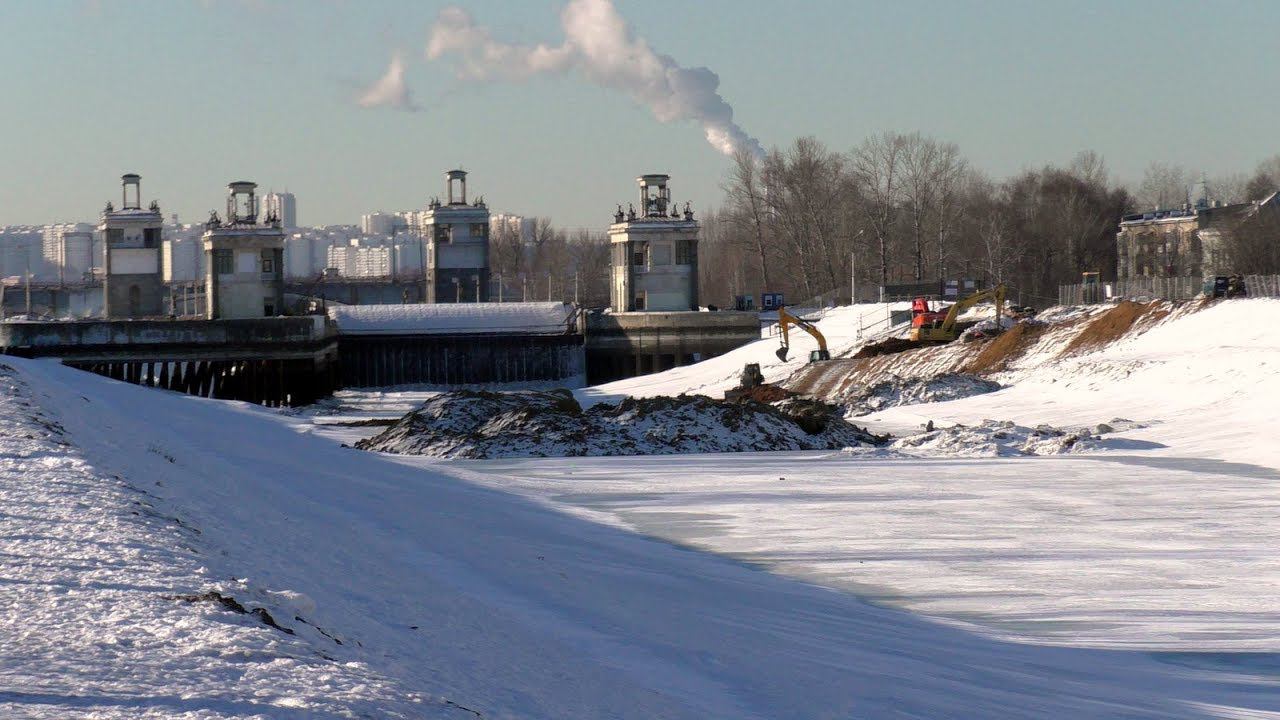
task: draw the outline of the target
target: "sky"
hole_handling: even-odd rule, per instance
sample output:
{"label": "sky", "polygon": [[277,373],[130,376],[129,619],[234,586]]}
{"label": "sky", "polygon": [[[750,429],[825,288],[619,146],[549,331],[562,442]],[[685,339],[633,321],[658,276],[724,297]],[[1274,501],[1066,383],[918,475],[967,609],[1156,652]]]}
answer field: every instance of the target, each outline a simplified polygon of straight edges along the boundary
{"label": "sky", "polygon": [[[120,174],[140,173],[143,198],[191,223],[224,206],[227,181],[244,179],[297,195],[300,224],[358,224],[361,213],[421,208],[444,189],[443,171],[460,166],[469,171],[469,190],[496,211],[545,216],[564,227],[604,228],[617,204],[632,201],[639,173],[669,172],[674,199],[704,209],[719,204],[730,159],[705,137],[707,115],[723,125],[717,92],[742,133],[767,149],[809,134],[841,152],[882,131],[919,132],[957,144],[972,164],[998,178],[1047,164],[1066,164],[1081,149],[1102,153],[1116,180],[1135,183],[1152,161],[1178,163],[1213,175],[1252,171],[1259,161],[1280,151],[1275,123],[1280,105],[1272,75],[1280,56],[1280,2],[902,1],[613,0],[612,11],[653,54],[636,58],[634,46],[615,47],[592,25],[561,25],[566,0],[63,0],[0,0],[0,164],[0,225],[95,219],[106,200],[118,201]],[[651,64],[701,84],[679,103],[628,72]],[[534,72],[516,47],[542,43],[550,58]],[[437,32],[440,53],[427,57],[432,31],[440,17],[470,19]],[[576,0],[597,10],[609,0]],[[386,77],[395,56],[401,72]]]}

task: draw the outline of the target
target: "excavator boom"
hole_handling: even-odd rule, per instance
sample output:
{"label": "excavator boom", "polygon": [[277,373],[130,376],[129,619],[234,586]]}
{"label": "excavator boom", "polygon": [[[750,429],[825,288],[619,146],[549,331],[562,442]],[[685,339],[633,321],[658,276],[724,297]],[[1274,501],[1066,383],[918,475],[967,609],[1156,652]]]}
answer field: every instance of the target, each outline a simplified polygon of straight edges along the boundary
{"label": "excavator boom", "polygon": [[1006,289],[1002,284],[994,288],[974,293],[959,300],[948,308],[945,316],[940,324],[930,326],[928,324],[912,328],[911,339],[918,342],[952,342],[958,335],[956,327],[959,316],[970,307],[987,300],[991,300],[995,306],[997,327],[999,327],[1005,301]]}
{"label": "excavator boom", "polygon": [[811,352],[809,362],[814,362],[831,359],[825,338],[813,323],[791,314],[783,306],[778,309],[779,315],[779,325],[781,333],[781,345],[776,354],[782,362],[786,362],[789,349],[789,328],[793,325],[798,327],[813,337],[818,342],[818,349]]}

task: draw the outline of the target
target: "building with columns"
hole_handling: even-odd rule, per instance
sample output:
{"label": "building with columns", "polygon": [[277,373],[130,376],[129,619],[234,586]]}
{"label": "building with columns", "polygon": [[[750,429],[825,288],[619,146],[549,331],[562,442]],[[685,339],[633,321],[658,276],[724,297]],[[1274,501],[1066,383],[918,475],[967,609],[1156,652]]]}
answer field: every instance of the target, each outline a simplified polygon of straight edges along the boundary
{"label": "building with columns", "polygon": [[446,187],[445,202],[433,197],[421,217],[420,228],[426,249],[425,266],[425,297],[427,303],[484,302],[489,301],[489,210],[481,198],[468,205],[465,171],[459,169],[446,172]]}
{"label": "building with columns", "polygon": [[122,176],[121,208],[117,209],[109,202],[102,214],[99,228],[104,244],[104,276],[103,287],[104,315],[108,318],[139,318],[165,315],[161,255],[163,221],[158,204],[154,200],[146,210],[140,205],[140,175],[130,173]]}
{"label": "building with columns", "polygon": [[699,309],[697,248],[699,227],[687,202],[681,212],[672,201],[668,186],[669,175],[647,174],[637,178],[639,189],[639,209],[631,205],[625,213],[619,205],[608,231],[611,244],[611,307],[614,312],[688,311]]}
{"label": "building with columns", "polygon": [[284,314],[283,250],[284,236],[279,217],[272,215],[259,222],[255,195],[256,183],[244,181],[230,182],[225,221],[214,213],[207,224],[202,240],[205,261],[206,315],[208,319],[225,319],[270,317]]}

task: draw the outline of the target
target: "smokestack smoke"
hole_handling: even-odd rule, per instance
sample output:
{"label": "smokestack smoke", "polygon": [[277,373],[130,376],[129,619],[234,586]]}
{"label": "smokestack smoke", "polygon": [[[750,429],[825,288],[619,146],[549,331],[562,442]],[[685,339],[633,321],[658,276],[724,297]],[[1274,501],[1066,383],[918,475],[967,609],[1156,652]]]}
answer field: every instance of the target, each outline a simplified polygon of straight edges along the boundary
{"label": "smokestack smoke", "polygon": [[408,111],[415,111],[419,109],[413,102],[404,78],[405,67],[401,53],[397,52],[392,57],[384,75],[367,88],[356,101],[361,107],[374,107],[385,106]]}
{"label": "smokestack smoke", "polygon": [[531,46],[507,44],[494,39],[487,28],[477,25],[466,11],[455,6],[443,9],[430,33],[426,54],[431,61],[452,55],[460,78],[519,82],[539,74],[560,73],[576,70],[593,83],[624,92],[649,109],[661,123],[692,119],[702,125],[707,141],[723,154],[730,155],[744,147],[757,156],[764,154],[759,142],[733,121],[733,108],[718,94],[719,77],[706,67],[684,68],[669,56],[654,53],[645,40],[638,37],[609,0],[571,0],[561,13],[564,41],[555,47],[542,44]]}

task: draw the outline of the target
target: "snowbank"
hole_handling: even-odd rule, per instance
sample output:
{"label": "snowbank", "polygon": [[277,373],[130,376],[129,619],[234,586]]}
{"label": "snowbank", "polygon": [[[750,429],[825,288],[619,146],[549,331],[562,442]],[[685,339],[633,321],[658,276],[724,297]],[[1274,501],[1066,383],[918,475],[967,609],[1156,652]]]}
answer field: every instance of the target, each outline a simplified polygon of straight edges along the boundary
{"label": "snowbank", "polygon": [[[806,333],[795,328],[791,332],[791,352],[789,361],[780,361],[775,353],[781,343],[775,328],[770,328],[764,338],[714,358],[665,371],[581,389],[574,394],[584,406],[597,402],[616,402],[625,397],[675,396],[681,394],[698,394],[721,398],[725,390],[736,387],[745,363],[758,363],[767,383],[780,382],[806,365],[810,350],[816,349],[816,342]],[[905,331],[906,325],[890,326],[891,311],[910,310],[910,302],[885,304],[865,304],[827,309],[811,316],[825,337],[832,357],[849,355],[868,341]]]}
{"label": "snowbank", "polygon": [[516,303],[463,303],[332,306],[328,308],[329,316],[337,323],[340,333],[352,335],[401,334],[562,334],[571,329],[574,309],[570,303],[550,302]]}
{"label": "snowbank", "polygon": [[947,401],[996,391],[1001,387],[998,383],[968,374],[949,373],[933,377],[920,379],[909,379],[893,378],[864,387],[854,395],[841,398],[847,416],[853,417],[865,415],[896,406]]}

